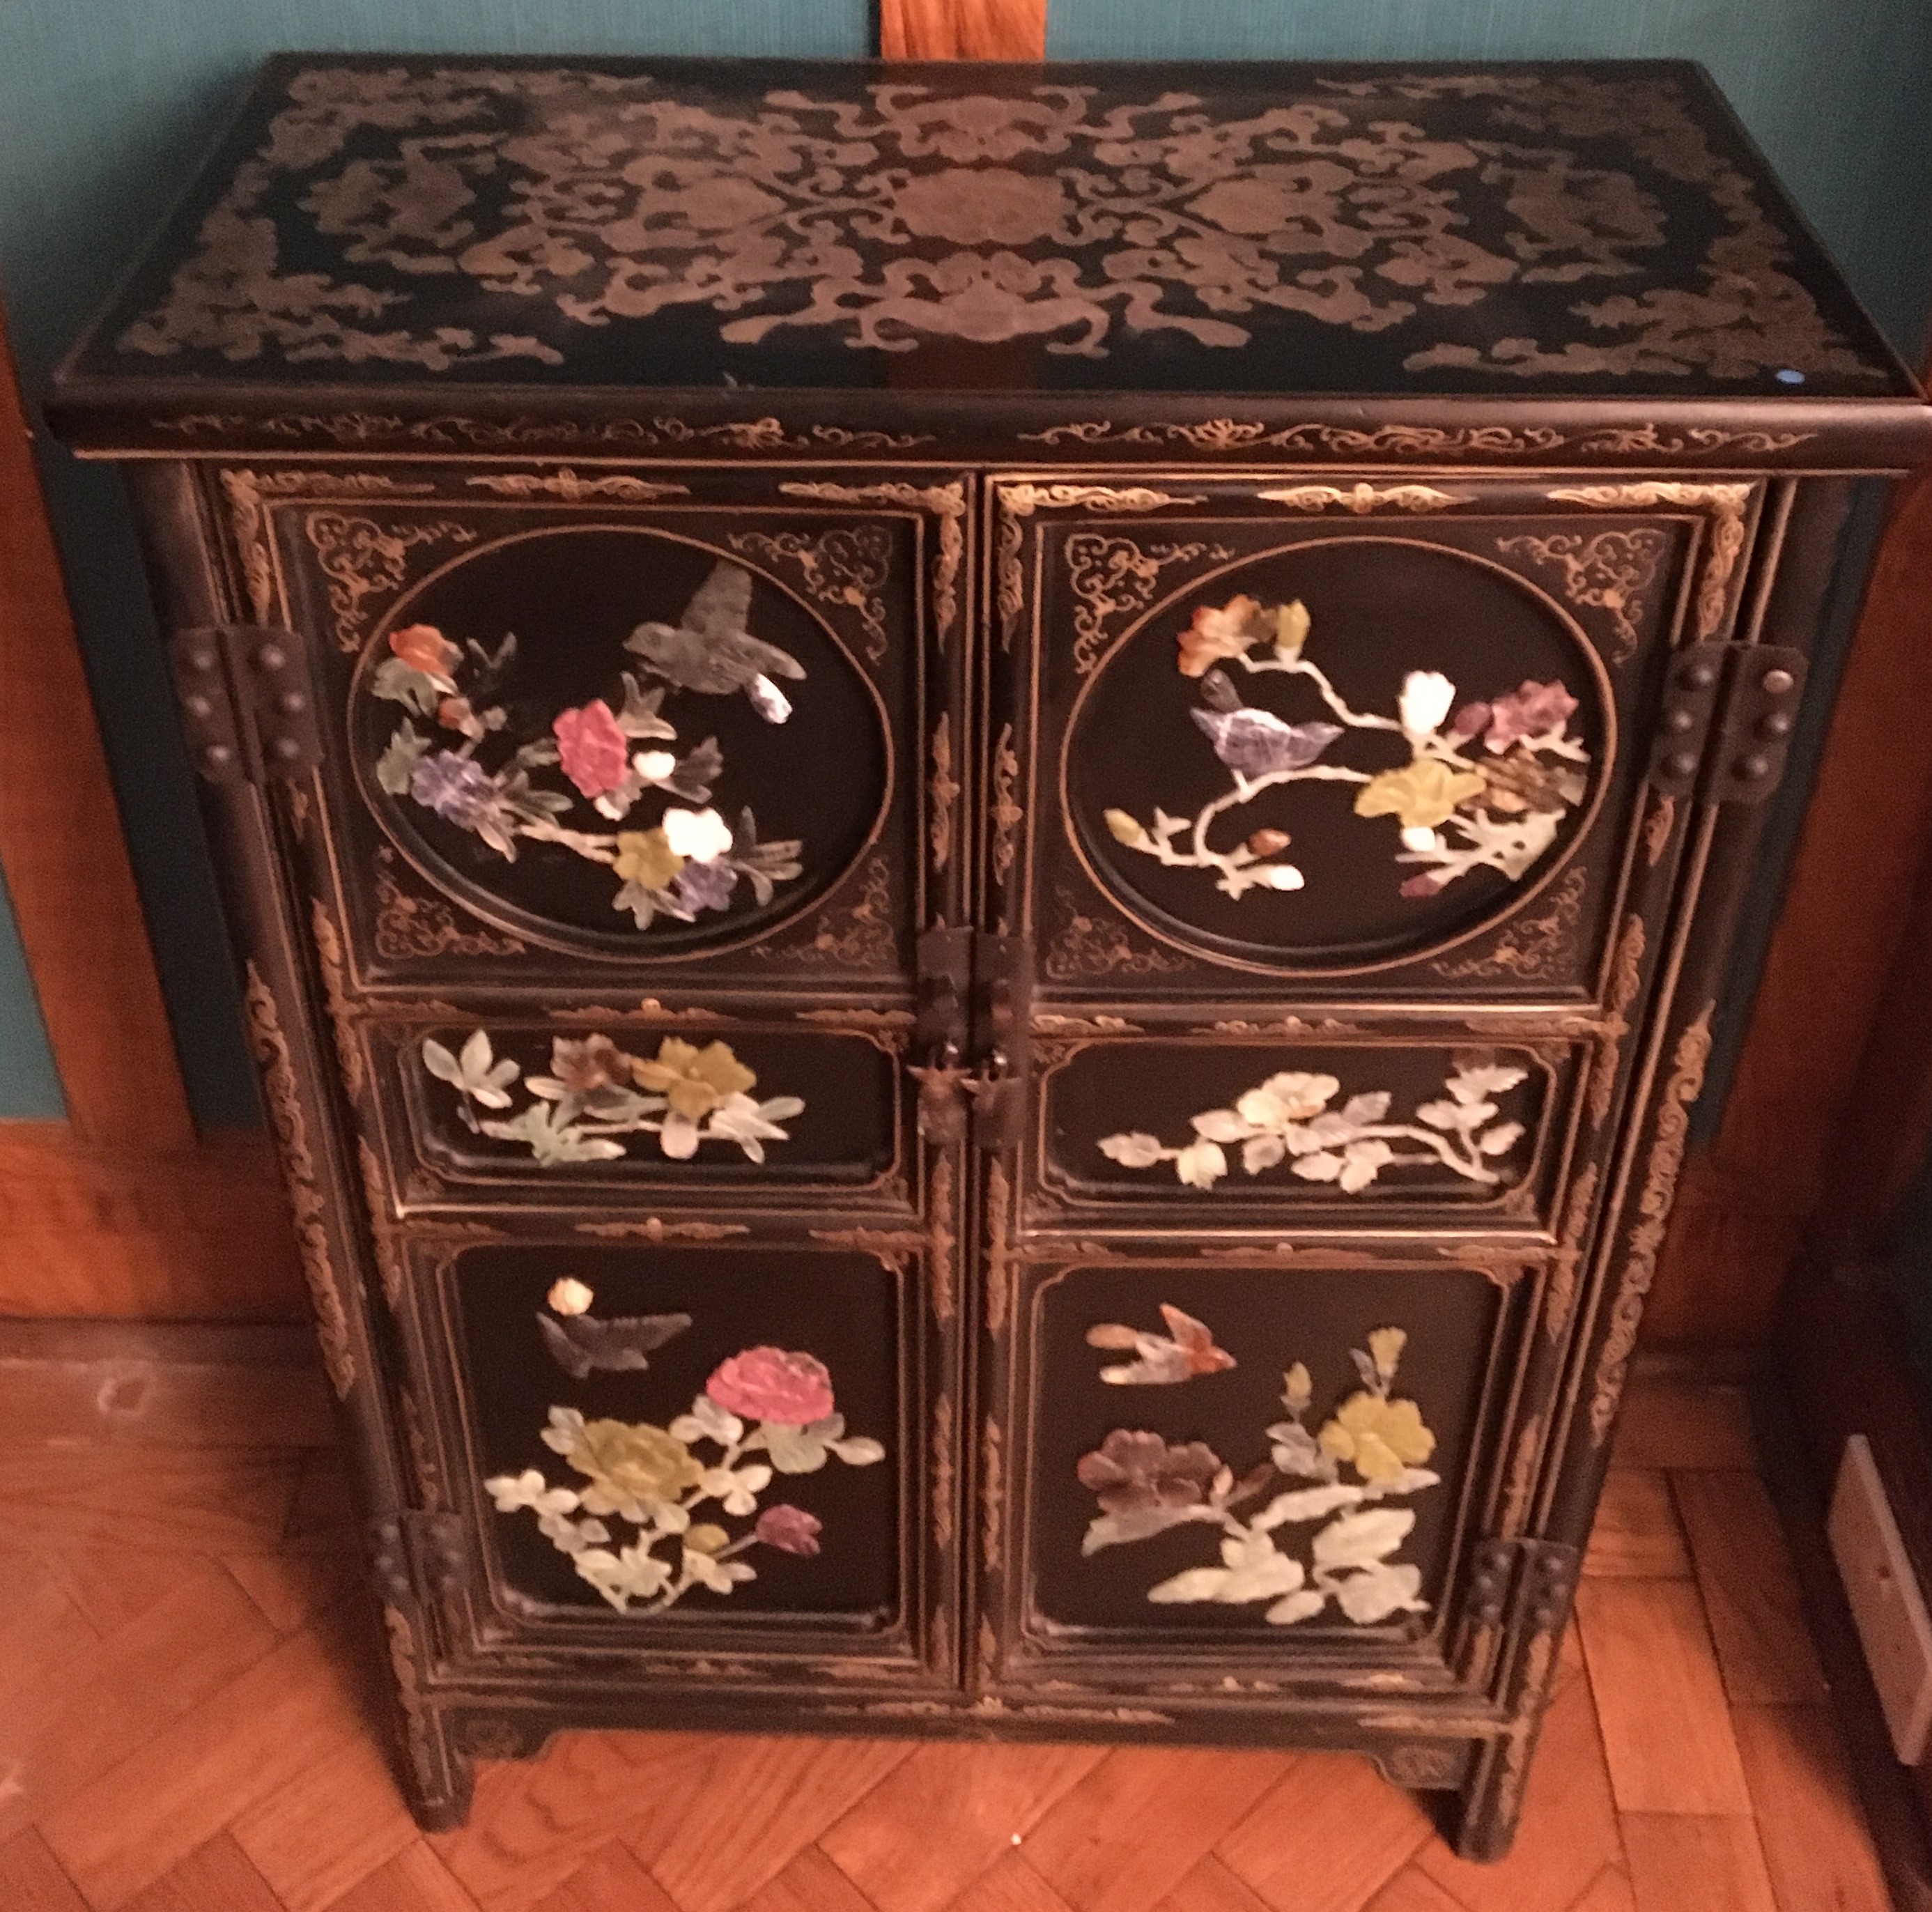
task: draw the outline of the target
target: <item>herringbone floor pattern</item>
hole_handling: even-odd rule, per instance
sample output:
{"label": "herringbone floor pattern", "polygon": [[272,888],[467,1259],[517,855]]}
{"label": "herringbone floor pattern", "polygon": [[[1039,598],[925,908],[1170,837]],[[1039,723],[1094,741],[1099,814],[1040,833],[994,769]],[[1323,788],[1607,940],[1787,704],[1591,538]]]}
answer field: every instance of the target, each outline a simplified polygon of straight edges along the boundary
{"label": "herringbone floor pattern", "polygon": [[1456,1861],[1412,1802],[1354,1759],[1275,1753],[575,1734],[532,1764],[484,1765],[470,1826],[425,1839],[406,1817],[368,1723],[373,1641],[319,1391],[306,1372],[68,1358],[0,1361],[0,1906],[7,1912],[1884,1912],[1887,1906],[1737,1397],[1723,1391],[1653,1387],[1632,1402],[1514,1856],[1495,1868]]}

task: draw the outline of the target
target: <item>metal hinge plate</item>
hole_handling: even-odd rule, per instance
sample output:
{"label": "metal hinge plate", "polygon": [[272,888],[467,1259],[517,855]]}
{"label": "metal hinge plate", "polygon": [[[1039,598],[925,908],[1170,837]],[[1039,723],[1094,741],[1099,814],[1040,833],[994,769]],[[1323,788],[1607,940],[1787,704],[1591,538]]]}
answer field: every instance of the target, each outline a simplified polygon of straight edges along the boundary
{"label": "metal hinge plate", "polygon": [[1649,771],[1649,781],[1666,795],[1721,803],[1761,802],[1775,790],[1784,773],[1805,680],[1807,660],[1802,653],[1786,647],[1710,643],[1688,646],[1671,660]]}
{"label": "metal hinge plate", "polygon": [[298,778],[310,773],[320,762],[320,740],[304,647],[294,633],[275,627],[222,626],[190,629],[177,634],[169,646],[170,662],[189,748],[199,774],[216,785],[264,784],[272,777]]}
{"label": "metal hinge plate", "polygon": [[431,1597],[452,1594],[464,1583],[469,1565],[463,1521],[455,1514],[411,1509],[368,1523],[368,1537],[373,1573],[380,1596],[392,1605],[421,1604]]}
{"label": "metal hinge plate", "polygon": [[1574,1590],[1580,1564],[1579,1550],[1574,1547],[1529,1537],[1485,1540],[1474,1551],[1467,1597],[1468,1616],[1478,1625],[1495,1626],[1502,1624],[1513,1604],[1523,1607],[1527,1622],[1538,1631],[1561,1625]]}

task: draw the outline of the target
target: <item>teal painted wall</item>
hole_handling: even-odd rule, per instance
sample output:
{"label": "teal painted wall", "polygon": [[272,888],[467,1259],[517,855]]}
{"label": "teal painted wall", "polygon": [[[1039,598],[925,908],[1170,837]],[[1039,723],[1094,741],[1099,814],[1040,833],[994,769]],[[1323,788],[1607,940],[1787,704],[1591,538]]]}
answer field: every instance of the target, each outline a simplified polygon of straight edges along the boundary
{"label": "teal painted wall", "polygon": [[[0,281],[32,402],[56,357],[94,308],[176,188],[256,59],[283,47],[544,53],[736,52],[830,56],[863,53],[872,33],[868,0],[0,0]],[[1058,57],[1510,58],[1592,55],[1694,56],[1709,65],[1901,350],[1916,357],[1932,286],[1932,11],[1918,0],[1052,0],[1048,50]],[[159,666],[128,518],[116,480],[47,449],[43,461],[135,863],[196,1115],[206,1123],[250,1118],[254,1106],[212,883]],[[58,1095],[3,897],[0,896],[0,1117],[57,1113]]]}

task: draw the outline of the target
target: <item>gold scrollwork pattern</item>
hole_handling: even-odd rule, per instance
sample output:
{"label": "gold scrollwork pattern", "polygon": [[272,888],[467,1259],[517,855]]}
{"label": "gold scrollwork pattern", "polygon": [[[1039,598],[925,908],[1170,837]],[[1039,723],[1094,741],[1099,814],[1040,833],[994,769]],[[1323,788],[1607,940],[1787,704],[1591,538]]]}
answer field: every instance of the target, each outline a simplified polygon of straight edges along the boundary
{"label": "gold scrollwork pattern", "polygon": [[440,449],[502,449],[568,445],[643,450],[721,446],[730,452],[758,454],[801,451],[906,452],[934,443],[932,434],[890,432],[815,424],[794,431],[775,416],[699,425],[668,416],[572,420],[551,415],[482,418],[446,413],[421,418],[353,410],[347,413],[286,413],[257,416],[201,413],[148,419],[150,428],[178,437],[231,438],[245,430],[270,439],[298,442],[320,437],[339,444],[404,443]]}
{"label": "gold scrollwork pattern", "polygon": [[963,788],[953,774],[954,764],[950,714],[943,713],[934,729],[930,745],[931,770],[928,787],[931,804],[928,838],[932,867],[935,874],[944,872],[950,863],[952,850],[956,809]]}
{"label": "gold scrollwork pattern", "polygon": [[394,1229],[394,1209],[381,1164],[367,1137],[358,1137],[358,1156],[375,1257],[386,1301],[392,1310],[400,1308],[406,1283],[406,1267]]}
{"label": "gold scrollwork pattern", "polygon": [[1004,887],[1012,871],[1017,856],[1017,832],[1026,815],[1016,794],[1021,770],[1019,758],[1013,747],[1013,725],[1010,722],[1003,726],[994,748],[992,768],[992,804],[991,815],[994,829],[991,862],[995,881]]}
{"label": "gold scrollwork pattern", "polygon": [[1312,513],[1337,509],[1360,516],[1388,510],[1416,513],[1441,511],[1471,501],[1474,494],[1445,492],[1419,482],[1380,487],[1362,480],[1349,487],[1308,482],[1286,488],[1262,490],[1256,494],[1261,500],[1280,504],[1291,510]]}
{"label": "gold scrollwork pattern", "polygon": [[1499,1529],[1501,1537],[1513,1537],[1522,1531],[1534,1487],[1536,1463],[1543,1430],[1542,1416],[1533,1415],[1525,1421],[1519,1433],[1504,1487]]}
{"label": "gold scrollwork pattern", "polygon": [[932,1438],[932,1538],[935,1550],[943,1554],[951,1550],[954,1537],[956,1471],[955,1468],[952,1403],[949,1395],[941,1393],[934,1401]]}
{"label": "gold scrollwork pattern", "polygon": [[1604,531],[1587,538],[1576,533],[1556,533],[1546,536],[1525,534],[1499,539],[1497,548],[1503,553],[1526,557],[1537,564],[1560,569],[1564,593],[1573,605],[1600,609],[1609,615],[1615,635],[1611,661],[1619,665],[1627,662],[1636,648],[1646,610],[1645,598],[1669,542],[1665,534],[1653,527]]}
{"label": "gold scrollwork pattern", "polygon": [[893,922],[891,875],[886,858],[876,854],[868,859],[856,899],[820,913],[811,940],[803,943],[764,942],[753,946],[751,954],[762,959],[810,965],[835,964],[846,966],[880,968],[891,965],[898,952],[898,940]]}
{"label": "gold scrollwork pattern", "polygon": [[884,530],[875,524],[837,527],[814,535],[794,532],[734,533],[728,541],[734,550],[774,563],[787,560],[796,566],[808,595],[820,603],[843,606],[856,614],[862,633],[866,656],[874,666],[883,662],[889,647],[883,591],[890,575],[890,542]]}
{"label": "gold scrollwork pattern", "polygon": [[1641,987],[1647,932],[1642,916],[1633,913],[1626,920],[1612,959],[1606,1016],[1599,1031],[1587,1100],[1592,1129],[1600,1129],[1609,1115],[1618,1074],[1622,1043],[1628,1030],[1628,1014]]}
{"label": "gold scrollwork pattern", "polygon": [[836,1229],[812,1229],[808,1231],[810,1240],[830,1248],[870,1254],[892,1273],[903,1275],[909,1257],[926,1246],[926,1237],[916,1229],[878,1229],[863,1226]]}
{"label": "gold scrollwork pattern", "polygon": [[981,1491],[982,1514],[982,1557],[987,1571],[997,1572],[1001,1566],[1004,1553],[1004,1523],[1005,1498],[1002,1435],[997,1422],[989,1415],[984,1425],[982,1453]]}
{"label": "gold scrollwork pattern", "polygon": [[951,1323],[955,1312],[954,1262],[957,1244],[953,1217],[954,1172],[951,1157],[942,1152],[934,1156],[928,1181],[927,1275],[930,1304],[934,1319],[942,1325]]}
{"label": "gold scrollwork pattern", "polygon": [[567,503],[607,500],[628,503],[650,503],[689,495],[689,488],[681,483],[643,479],[626,474],[605,474],[584,478],[566,465],[552,473],[518,473],[472,475],[464,481],[469,486],[500,496],[525,501],[550,497]]}
{"label": "gold scrollwork pattern", "polygon": [[356,1383],[356,1368],[348,1318],[331,1255],[324,1220],[326,1205],[308,1141],[292,1053],[272,992],[251,959],[245,966],[244,1013],[250,1049],[262,1073],[266,1105],[281,1160],[296,1226],[299,1254],[312,1299],[325,1368],[338,1399],[346,1399]]}
{"label": "gold scrollwork pattern", "polygon": [[1574,1307],[1583,1235],[1594,1202],[1600,1172],[1600,1164],[1592,1162],[1586,1165],[1570,1187],[1561,1229],[1558,1250],[1552,1264],[1544,1312],[1545,1328],[1552,1343],[1559,1343],[1568,1328]]}
{"label": "gold scrollwork pattern", "polygon": [[1146,486],[1112,486],[1066,482],[1040,483],[1016,482],[1001,485],[998,490],[998,530],[996,557],[996,606],[1000,620],[1003,648],[1011,649],[1024,607],[1024,580],[1022,560],[1026,521],[1040,509],[1127,513],[1204,503],[1202,495],[1178,497]]}
{"label": "gold scrollwork pattern", "polygon": [[1638,1220],[1629,1237],[1622,1274],[1610,1313],[1609,1330],[1598,1359],[1589,1413],[1592,1439],[1599,1447],[1606,1440],[1616,1412],[1642,1310],[1664,1241],[1688,1136],[1690,1109],[1701,1093],[1712,1046],[1711,1024],[1715,1004],[1708,1002],[1698,1017],[1681,1034],[1673,1055],[1672,1070],[1659,1100],[1644,1184],[1637,1203]]}
{"label": "gold scrollwork pattern", "polygon": [[1438,974],[1450,980],[1514,979],[1520,981],[1542,981],[1554,974],[1572,954],[1586,886],[1586,872],[1573,869],[1557,888],[1547,907],[1533,915],[1520,917],[1487,953],[1453,961],[1439,959],[1431,965]]}
{"label": "gold scrollwork pattern", "polygon": [[1698,583],[1694,614],[1694,634],[1700,641],[1712,638],[1722,629],[1728,608],[1732,580],[1744,546],[1746,514],[1755,488],[1749,483],[1702,484],[1663,480],[1553,488],[1546,494],[1552,500],[1582,505],[1597,510],[1688,509],[1706,514],[1709,521],[1709,543]]}
{"label": "gold scrollwork pattern", "polygon": [[379,523],[372,518],[334,510],[310,510],[303,516],[303,529],[321,569],[328,581],[328,595],[338,649],[347,653],[359,650],[364,637],[364,600],[392,595],[406,582],[408,551],[413,548],[443,542],[472,543],[478,535],[476,529],[448,520],[404,524]]}
{"label": "gold scrollwork pattern", "polygon": [[408,1617],[396,1607],[386,1604],[383,1609],[391,1664],[403,1717],[404,1736],[419,1788],[427,1796],[435,1798],[443,1791],[430,1729],[419,1685],[414,1634]]}
{"label": "gold scrollwork pattern", "polygon": [[1143,610],[1151,600],[1164,568],[1204,558],[1220,563],[1234,555],[1228,546],[1196,542],[1140,544],[1122,535],[1082,532],[1066,539],[1063,554],[1074,597],[1072,658],[1076,674],[1085,677],[1095,668],[1110,632],[1110,620]]}
{"label": "gold scrollwork pattern", "polygon": [[1049,978],[1060,982],[1093,974],[1140,976],[1172,972],[1185,968],[1185,959],[1150,945],[1139,945],[1116,920],[1084,914],[1072,893],[1063,887],[1056,893],[1062,914],[1061,928],[1045,956],[1044,969]]}
{"label": "gold scrollwork pattern", "polygon": [[988,1169],[986,1197],[986,1282],[985,1325],[988,1332],[997,1337],[1004,1334],[1007,1324],[1014,1271],[1012,1243],[1012,1187],[1004,1162],[995,1157]]}
{"label": "gold scrollwork pattern", "polygon": [[1139,422],[1121,426],[1108,419],[1072,421],[1018,435],[1020,441],[1054,447],[1184,449],[1202,455],[1238,455],[1260,451],[1310,454],[1342,458],[1469,459],[1541,457],[1561,452],[1616,458],[1723,454],[1770,456],[1796,449],[1816,436],[1814,432],[1712,428],[1604,427],[1570,432],[1551,425],[1518,428],[1497,425],[1456,428],[1398,422],[1363,428],[1313,422],[1276,425],[1267,422],[1221,418],[1196,422]]}
{"label": "gold scrollwork pattern", "polygon": [[347,992],[343,947],[332,916],[320,899],[312,900],[312,930],[344,1086],[352,1103],[359,1100],[364,1081],[364,1064],[359,1037]]}
{"label": "gold scrollwork pattern", "polygon": [[744,1224],[710,1223],[693,1220],[667,1222],[655,1216],[640,1220],[577,1223],[575,1232],[601,1239],[643,1241],[656,1245],[669,1241],[711,1244],[748,1235],[751,1229]]}
{"label": "gold scrollwork pattern", "polygon": [[408,497],[432,493],[435,486],[429,481],[409,481],[373,473],[333,473],[304,468],[263,473],[247,469],[224,469],[219,475],[236,547],[241,556],[246,590],[254,620],[262,625],[273,621],[274,611],[274,566],[268,506],[276,501],[322,497]]}
{"label": "gold scrollwork pattern", "polygon": [[[292,77],[164,292],[119,329],[111,354],[396,366],[422,378],[496,363],[565,369],[585,332],[672,316],[741,348],[798,329],[878,354],[908,352],[923,339],[1035,340],[1047,353],[1100,359],[1136,335],[1178,336],[1198,348],[1280,347],[1281,315],[1345,332],[1382,332],[1432,304],[1474,309],[1487,346],[1441,341],[1401,360],[1408,371],[1448,365],[1514,377],[1700,373],[1735,380],[1783,365],[1882,383],[1886,369],[1838,335],[1800,277],[1754,175],[1714,143],[1690,92],[1671,75],[1456,73],[1321,79],[1266,101],[1039,82],[994,99],[967,83],[682,95],[658,73],[400,64],[380,71],[311,62]],[[469,323],[478,293],[516,295],[525,329],[481,332]],[[1577,300],[1637,276],[1647,290]],[[1564,140],[1616,143],[1612,152],[1564,151]]]}
{"label": "gold scrollwork pattern", "polygon": [[1676,800],[1673,794],[1653,791],[1650,808],[1642,828],[1648,868],[1654,869],[1660,860],[1670,839],[1676,818]]}
{"label": "gold scrollwork pattern", "polygon": [[407,895],[394,877],[392,852],[380,851],[375,881],[375,942],[377,954],[386,960],[430,959],[442,956],[511,956],[524,953],[526,946],[517,938],[482,929],[464,929],[454,908],[440,898]]}
{"label": "gold scrollwork pattern", "polygon": [[932,579],[935,629],[942,646],[949,643],[958,618],[959,576],[964,551],[965,487],[961,482],[923,487],[898,481],[854,485],[830,481],[785,482],[778,487],[782,494],[823,502],[856,505],[894,505],[929,512],[938,519],[938,547]]}

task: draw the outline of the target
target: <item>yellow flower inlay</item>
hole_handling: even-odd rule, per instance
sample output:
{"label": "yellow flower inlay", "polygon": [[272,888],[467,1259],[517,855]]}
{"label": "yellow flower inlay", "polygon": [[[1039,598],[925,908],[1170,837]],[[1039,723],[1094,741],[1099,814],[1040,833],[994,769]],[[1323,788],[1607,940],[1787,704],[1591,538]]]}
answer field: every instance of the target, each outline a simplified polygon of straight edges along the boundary
{"label": "yellow flower inlay", "polygon": [[1404,828],[1435,828],[1446,822],[1461,802],[1481,795],[1486,788],[1484,777],[1473,771],[1457,771],[1434,759],[1418,758],[1401,770],[1380,773],[1363,786],[1354,801],[1355,814],[1366,818],[1394,815]]}
{"label": "yellow flower inlay", "polygon": [[624,882],[637,884],[649,891],[667,889],[684,866],[686,860],[672,848],[662,827],[644,832],[626,832],[618,834],[614,868],[616,874]]}
{"label": "yellow flower inlay", "polygon": [[1318,1438],[1322,1450],[1338,1462],[1352,1463],[1364,1480],[1380,1483],[1394,1480],[1408,1467],[1425,1462],[1434,1451],[1436,1438],[1423,1422],[1418,1403],[1411,1400],[1390,1400],[1370,1393],[1360,1391],[1350,1397],[1321,1430]]}
{"label": "yellow flower inlay", "polygon": [[694,1121],[702,1119],[733,1094],[747,1094],[756,1082],[756,1073],[740,1063],[728,1045],[716,1040],[700,1048],[674,1035],[664,1039],[654,1060],[633,1059],[632,1072],[640,1088],[665,1095],[672,1109]]}
{"label": "yellow flower inlay", "polygon": [[674,1503],[683,1493],[698,1483],[704,1470],[684,1442],[656,1427],[599,1418],[585,1423],[580,1439],[566,1456],[570,1465],[586,1477],[590,1484],[580,1493],[583,1508],[592,1514],[614,1514],[641,1502]]}

